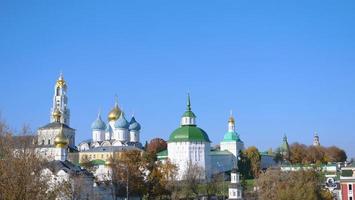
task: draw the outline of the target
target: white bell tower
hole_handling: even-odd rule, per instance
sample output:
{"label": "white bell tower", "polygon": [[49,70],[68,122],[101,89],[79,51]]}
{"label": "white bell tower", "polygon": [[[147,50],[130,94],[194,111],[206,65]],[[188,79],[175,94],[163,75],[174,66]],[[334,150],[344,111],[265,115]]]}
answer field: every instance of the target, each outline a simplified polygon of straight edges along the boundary
{"label": "white bell tower", "polygon": [[68,99],[66,94],[67,92],[67,86],[63,76],[62,73],[61,73],[57,81],[56,82],[54,89],[53,104],[51,109],[50,122],[55,122],[55,120],[52,115],[52,114],[57,108],[61,113],[61,117],[60,122],[69,126],[70,124],[70,111],[67,106],[68,102]]}

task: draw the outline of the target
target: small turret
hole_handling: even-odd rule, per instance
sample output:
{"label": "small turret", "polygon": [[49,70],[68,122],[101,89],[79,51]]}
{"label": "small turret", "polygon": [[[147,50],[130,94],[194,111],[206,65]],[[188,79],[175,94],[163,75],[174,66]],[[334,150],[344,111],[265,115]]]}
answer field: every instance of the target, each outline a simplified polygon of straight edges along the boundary
{"label": "small turret", "polygon": [[139,136],[141,127],[139,123],[136,121],[134,116],[133,115],[130,121],[129,130],[130,138],[130,142],[139,142]]}
{"label": "small turret", "polygon": [[101,115],[99,111],[97,118],[92,124],[91,126],[92,130],[93,138],[92,138],[94,142],[97,141],[103,141],[105,139],[105,135],[106,125],[101,118]]}
{"label": "small turret", "polygon": [[182,126],[187,125],[196,125],[195,121],[196,117],[196,115],[192,112],[191,107],[190,96],[188,92],[187,103],[187,108],[183,115],[181,119],[181,124]]}

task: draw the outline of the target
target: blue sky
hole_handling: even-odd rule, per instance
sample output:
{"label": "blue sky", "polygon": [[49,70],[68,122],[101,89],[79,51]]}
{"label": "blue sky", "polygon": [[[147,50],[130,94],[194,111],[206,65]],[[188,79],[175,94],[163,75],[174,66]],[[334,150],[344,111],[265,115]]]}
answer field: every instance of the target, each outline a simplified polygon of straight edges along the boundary
{"label": "blue sky", "polygon": [[0,108],[2,115],[13,129],[19,129],[23,123],[30,124],[33,130],[48,122],[55,81],[62,70],[69,87],[69,106],[72,114],[71,125],[77,129],[77,142],[91,137],[90,125],[101,107],[104,119],[114,103],[114,94],[118,95],[120,105],[129,116],[134,112],[137,120],[142,124],[142,142],[158,136],[166,139],[173,130],[178,127],[180,118],[185,109],[187,90],[191,93],[192,108],[198,118],[198,125],[208,133],[213,143],[219,143],[227,129],[227,121],[230,108],[234,112],[238,131],[247,146],[255,145],[261,150],[277,147],[281,142],[283,134],[287,134],[290,143],[296,142],[311,144],[314,131],[318,132],[322,144],[326,146],[335,145],[345,149],[350,156],[355,156],[354,142],[355,130],[355,25],[355,1],[104,1],[12,1],[0,1]]}

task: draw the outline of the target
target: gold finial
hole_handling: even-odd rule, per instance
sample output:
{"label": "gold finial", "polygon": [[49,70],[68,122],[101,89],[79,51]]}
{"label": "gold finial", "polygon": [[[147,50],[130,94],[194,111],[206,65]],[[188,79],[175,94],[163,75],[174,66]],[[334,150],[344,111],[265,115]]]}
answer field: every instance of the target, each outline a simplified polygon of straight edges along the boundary
{"label": "gold finial", "polygon": [[53,118],[54,118],[55,122],[60,122],[61,114],[61,113],[57,107],[52,114]]}
{"label": "gold finial", "polygon": [[57,87],[61,88],[66,87],[66,83],[63,76],[62,72],[61,72],[59,77],[56,83],[56,87]]}
{"label": "gold finial", "polygon": [[235,122],[235,120],[233,116],[232,110],[230,110],[230,116],[228,122],[229,122],[234,124]]}
{"label": "gold finial", "polygon": [[67,146],[69,142],[65,135],[64,136],[63,125],[62,123],[61,128],[59,134],[55,137],[54,142],[54,143],[57,149],[58,148],[62,148]]}

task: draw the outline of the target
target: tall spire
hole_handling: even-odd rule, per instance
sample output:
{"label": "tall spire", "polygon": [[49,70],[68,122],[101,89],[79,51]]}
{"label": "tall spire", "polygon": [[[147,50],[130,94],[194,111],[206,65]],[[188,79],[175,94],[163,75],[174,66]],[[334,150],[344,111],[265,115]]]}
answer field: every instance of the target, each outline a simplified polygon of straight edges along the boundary
{"label": "tall spire", "polygon": [[190,95],[188,92],[187,101],[187,110],[190,111],[191,111],[191,104],[190,99]]}
{"label": "tall spire", "polygon": [[115,94],[115,107],[118,107],[118,96],[119,95]]}

